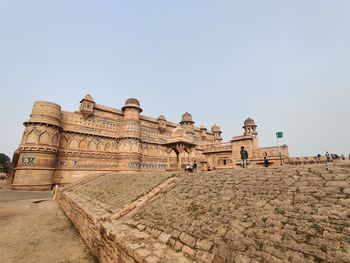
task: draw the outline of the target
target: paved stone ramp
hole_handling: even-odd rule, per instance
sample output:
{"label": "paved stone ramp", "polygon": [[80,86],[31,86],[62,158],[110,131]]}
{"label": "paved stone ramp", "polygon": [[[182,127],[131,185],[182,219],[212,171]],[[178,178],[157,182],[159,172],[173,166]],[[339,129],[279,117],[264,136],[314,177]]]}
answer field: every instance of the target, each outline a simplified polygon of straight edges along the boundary
{"label": "paved stone ramp", "polygon": [[115,211],[120,208],[139,198],[173,175],[172,173],[166,173],[161,175],[157,174],[145,174],[141,175],[137,173],[131,174],[124,174],[106,174],[95,178],[91,180],[78,185],[72,188],[72,191],[89,200],[101,202],[111,212]]}
{"label": "paved stone ramp", "polygon": [[[125,193],[121,194],[122,198],[118,201],[118,185],[113,193],[108,193],[115,201],[110,202],[100,191],[96,196],[102,204],[104,200],[111,208],[123,207],[117,218],[113,212],[98,214],[99,203],[90,205],[82,201],[81,196],[74,192],[85,193],[92,199],[91,191],[80,186],[69,194],[76,194],[71,196],[63,191],[61,201],[67,214],[79,215],[75,223],[78,229],[86,229],[86,224],[80,219],[87,215],[93,219],[90,224],[95,227],[95,235],[98,231],[98,243],[93,251],[103,262],[248,262],[350,262],[350,166],[318,165],[307,166],[272,168],[265,169],[227,170],[190,174],[185,176],[159,175],[162,179],[141,187],[140,183],[129,179],[130,199],[125,198]],[[106,177],[97,180],[99,186],[103,186],[102,181],[109,182]],[[81,213],[71,212],[74,207],[79,207]],[[145,175],[138,175],[141,181],[146,180]],[[160,183],[155,189],[150,190],[155,183]],[[87,189],[93,189],[91,182]],[[141,188],[133,190],[134,185]],[[66,205],[69,198],[71,204]],[[110,184],[108,189],[114,188]]]}
{"label": "paved stone ramp", "polygon": [[323,166],[314,168],[297,168],[215,172],[193,174],[177,184],[175,188],[148,205],[143,207],[133,218],[137,227],[148,233],[157,232],[161,235],[170,234],[168,244],[179,250],[181,249],[194,257],[200,254],[210,253],[210,259],[218,258],[217,262],[226,261],[248,262],[252,261],[281,262],[312,262],[319,261],[342,262],[350,262],[350,175],[348,169],[338,169],[326,170]]}
{"label": "paved stone ramp", "polygon": [[126,216],[156,196],[176,181],[174,173],[156,173],[158,174],[149,173],[141,174],[137,173],[127,174],[120,173],[116,174],[104,174],[90,175],[60,190],[57,195],[57,199],[61,206],[78,230],[95,256],[99,257],[101,245],[102,223],[113,220],[119,219]]}

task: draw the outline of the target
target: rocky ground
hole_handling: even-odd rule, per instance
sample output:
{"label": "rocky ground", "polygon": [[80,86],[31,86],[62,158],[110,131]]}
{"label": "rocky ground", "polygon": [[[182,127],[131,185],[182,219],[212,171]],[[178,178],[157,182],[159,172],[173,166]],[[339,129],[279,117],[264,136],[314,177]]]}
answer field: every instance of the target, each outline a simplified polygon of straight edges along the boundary
{"label": "rocky ground", "polygon": [[0,263],[24,262],[22,263],[38,262],[83,263],[96,262],[90,253],[87,247],[77,231],[54,200],[51,200],[51,192],[17,192],[4,189],[4,182],[1,182],[0,197]]}

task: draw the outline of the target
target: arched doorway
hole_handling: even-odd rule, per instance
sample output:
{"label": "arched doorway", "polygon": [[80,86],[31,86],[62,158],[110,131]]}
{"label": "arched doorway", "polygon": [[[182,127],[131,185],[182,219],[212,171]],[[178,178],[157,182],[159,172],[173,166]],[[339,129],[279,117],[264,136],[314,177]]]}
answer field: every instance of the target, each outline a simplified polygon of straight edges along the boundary
{"label": "arched doorway", "polygon": [[[188,142],[180,140],[176,141],[173,141],[165,144],[166,151],[168,155],[168,169],[171,170],[182,170],[183,168],[186,164],[182,159],[183,156],[180,156],[187,152],[187,161],[189,164],[189,157],[195,148],[195,144]],[[172,162],[171,154],[173,151],[176,155],[176,162]]]}

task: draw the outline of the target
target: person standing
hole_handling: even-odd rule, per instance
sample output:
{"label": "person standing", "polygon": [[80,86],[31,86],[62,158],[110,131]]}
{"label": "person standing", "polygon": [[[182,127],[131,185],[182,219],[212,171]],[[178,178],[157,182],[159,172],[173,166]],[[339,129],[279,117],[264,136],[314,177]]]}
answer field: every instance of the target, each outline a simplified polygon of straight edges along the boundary
{"label": "person standing", "polygon": [[197,164],[195,160],[192,167],[193,168],[193,172],[197,172]]}
{"label": "person standing", "polygon": [[241,167],[243,168],[247,168],[248,154],[248,153],[244,148],[244,146],[241,146],[241,152],[240,150],[241,160]]}
{"label": "person standing", "polygon": [[267,167],[268,167],[270,163],[269,162],[269,161],[265,155],[264,160],[264,166]]}
{"label": "person standing", "polygon": [[330,162],[330,153],[329,155],[328,150],[325,154],[326,158],[327,158],[327,162]]}

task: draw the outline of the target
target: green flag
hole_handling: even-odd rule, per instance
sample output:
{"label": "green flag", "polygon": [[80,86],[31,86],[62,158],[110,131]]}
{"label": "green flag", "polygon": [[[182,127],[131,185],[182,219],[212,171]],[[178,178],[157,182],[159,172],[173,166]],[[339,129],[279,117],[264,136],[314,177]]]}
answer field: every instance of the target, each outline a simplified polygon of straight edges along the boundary
{"label": "green flag", "polygon": [[276,137],[279,138],[283,138],[283,132],[276,132]]}

